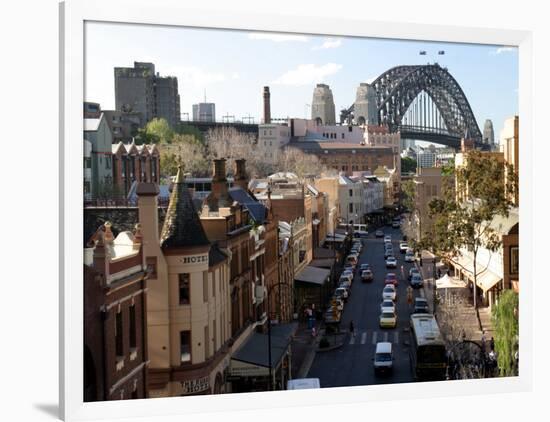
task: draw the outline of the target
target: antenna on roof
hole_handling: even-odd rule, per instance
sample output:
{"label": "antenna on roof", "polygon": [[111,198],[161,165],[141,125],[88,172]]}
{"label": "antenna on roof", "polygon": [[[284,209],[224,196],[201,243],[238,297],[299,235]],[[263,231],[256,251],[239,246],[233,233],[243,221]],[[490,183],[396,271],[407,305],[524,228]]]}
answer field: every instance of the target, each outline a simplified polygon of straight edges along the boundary
{"label": "antenna on roof", "polygon": [[206,89],[204,89],[204,103],[206,103]]}

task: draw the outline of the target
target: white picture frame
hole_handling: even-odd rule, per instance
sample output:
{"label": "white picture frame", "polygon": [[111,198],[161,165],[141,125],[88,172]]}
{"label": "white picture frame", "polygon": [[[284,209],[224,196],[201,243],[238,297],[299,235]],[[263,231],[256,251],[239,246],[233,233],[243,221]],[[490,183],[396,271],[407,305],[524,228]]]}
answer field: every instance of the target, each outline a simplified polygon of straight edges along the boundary
{"label": "white picture frame", "polygon": [[[122,0],[118,2],[71,0],[60,5],[60,102],[61,106],[60,191],[60,395],[60,415],[64,420],[71,421],[105,418],[127,418],[143,416],[186,415],[209,411],[244,410],[346,403],[380,400],[389,396],[396,400],[432,397],[529,391],[532,387],[532,286],[528,283],[522,284],[520,295],[520,341],[522,345],[521,375],[514,378],[477,380],[469,382],[408,384],[354,387],[309,391],[250,393],[231,395],[84,403],[82,395],[83,376],[82,247],[82,142],[73,142],[82,136],[82,117],[84,61],[84,25],[85,21],[120,22],[139,24],[167,25],[361,37],[371,37],[515,46],[519,47],[519,113],[521,117],[520,136],[520,195],[524,204],[533,203],[532,174],[528,164],[533,153],[532,140],[532,37],[529,31],[505,30],[436,25],[408,24],[351,19],[326,19],[258,13],[203,12],[186,7],[181,2],[166,0]],[[525,206],[522,210],[522,225],[520,234],[522,279],[532,279],[532,218],[524,212]]]}

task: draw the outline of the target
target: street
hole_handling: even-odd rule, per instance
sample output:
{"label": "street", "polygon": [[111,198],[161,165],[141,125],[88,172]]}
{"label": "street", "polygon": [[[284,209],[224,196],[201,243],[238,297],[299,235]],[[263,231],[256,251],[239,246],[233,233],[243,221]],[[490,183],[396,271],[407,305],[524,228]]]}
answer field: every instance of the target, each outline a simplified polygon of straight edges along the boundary
{"label": "street", "polygon": [[[348,330],[351,319],[355,327],[355,337],[348,334],[342,347],[331,351],[318,352],[307,376],[320,378],[321,387],[331,387],[413,382],[410,366],[408,345],[409,341],[408,321],[412,306],[407,303],[407,275],[410,268],[415,263],[408,263],[404,261],[405,254],[399,251],[399,243],[402,238],[401,230],[383,226],[384,234],[391,234],[394,252],[397,263],[397,269],[386,269],[384,257],[384,238],[375,238],[374,231],[363,239],[363,247],[357,268],[362,264],[369,263],[374,274],[374,281],[370,283],[362,283],[358,269],[352,286],[351,295],[345,306],[340,330]],[[396,299],[397,327],[393,329],[383,329],[379,327],[380,307],[385,274],[393,271],[399,279]],[[394,362],[393,374],[381,377],[374,375],[373,361],[376,342],[387,341],[393,344]],[[414,297],[425,295],[423,288],[414,290]],[[404,276],[401,271],[401,265],[404,269]]]}

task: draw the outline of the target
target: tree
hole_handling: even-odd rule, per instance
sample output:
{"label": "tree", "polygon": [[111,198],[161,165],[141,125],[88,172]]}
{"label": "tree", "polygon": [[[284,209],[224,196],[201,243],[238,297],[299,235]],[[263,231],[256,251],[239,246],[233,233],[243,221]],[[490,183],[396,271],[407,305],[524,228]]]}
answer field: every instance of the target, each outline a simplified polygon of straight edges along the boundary
{"label": "tree", "polygon": [[442,166],[441,169],[441,174],[444,176],[450,176],[454,175],[455,163],[454,159],[450,159],[452,160],[449,160],[448,164]]}
{"label": "tree", "polygon": [[176,132],[177,134],[184,135],[190,135],[192,136],[203,145],[205,142],[205,138],[203,134],[196,126],[188,124],[182,123],[180,123],[177,127]]}
{"label": "tree", "polygon": [[478,275],[487,270],[488,262],[485,269],[478,273],[477,262],[478,253],[482,247],[491,252],[498,250],[502,246],[501,234],[490,225],[494,217],[499,216],[507,217],[510,209],[513,205],[506,192],[515,192],[517,188],[517,178],[512,171],[505,179],[504,164],[491,156],[475,150],[468,152],[464,165],[456,169],[454,177],[456,186],[448,186],[444,188],[442,197],[433,199],[429,204],[429,214],[433,219],[433,228],[430,234],[421,239],[420,246],[429,250],[460,267],[456,260],[461,254],[461,250],[465,249],[473,255],[474,301],[474,307],[478,306],[476,288]]}
{"label": "tree", "polygon": [[279,152],[276,166],[279,171],[291,172],[296,174],[300,180],[310,175],[319,175],[325,170],[318,157],[312,154],[307,154],[297,148],[287,147]]}
{"label": "tree", "polygon": [[181,162],[187,172],[196,177],[204,177],[208,175],[210,168],[210,163],[207,157],[206,150],[203,144],[192,135],[184,135],[176,134],[173,138],[171,144],[163,146],[161,152],[161,176],[167,178],[176,174],[177,172],[178,163]]}
{"label": "tree", "polygon": [[145,128],[138,130],[138,135],[136,141],[139,144],[148,143],[163,144],[167,144],[171,143],[174,136],[174,133],[170,127],[167,121],[163,118],[154,118],[146,124]]}
{"label": "tree", "polygon": [[401,159],[401,173],[412,173],[416,172],[417,165],[417,161],[412,158],[408,157],[405,157]]}
{"label": "tree", "polygon": [[495,332],[495,350],[497,353],[497,359],[500,370],[500,375],[505,376],[510,376],[517,375],[517,368],[515,364],[515,354],[518,349],[518,343],[519,325],[517,316],[519,303],[518,296],[513,290],[507,290],[500,295],[498,302],[492,309],[492,319]]}

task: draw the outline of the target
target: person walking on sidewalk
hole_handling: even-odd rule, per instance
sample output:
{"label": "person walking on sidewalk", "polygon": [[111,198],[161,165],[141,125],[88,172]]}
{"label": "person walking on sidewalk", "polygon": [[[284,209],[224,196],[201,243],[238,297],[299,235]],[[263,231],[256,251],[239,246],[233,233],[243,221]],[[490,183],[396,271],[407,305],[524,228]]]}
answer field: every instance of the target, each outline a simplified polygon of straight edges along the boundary
{"label": "person walking on sidewalk", "polygon": [[349,330],[352,337],[355,337],[355,333],[353,320],[350,320],[349,326]]}

